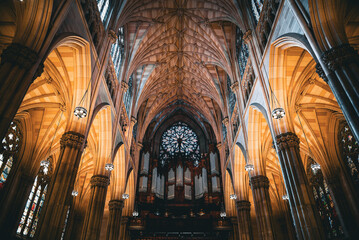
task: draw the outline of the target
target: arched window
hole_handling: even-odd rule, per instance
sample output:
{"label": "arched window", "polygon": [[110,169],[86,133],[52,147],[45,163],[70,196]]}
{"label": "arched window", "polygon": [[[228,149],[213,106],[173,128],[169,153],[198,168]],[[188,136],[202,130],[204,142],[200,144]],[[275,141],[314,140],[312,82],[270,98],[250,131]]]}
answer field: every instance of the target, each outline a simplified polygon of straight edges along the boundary
{"label": "arched window", "polygon": [[178,157],[180,155],[191,160],[196,161],[200,160],[200,152],[198,138],[196,134],[186,123],[178,122],[172,126],[164,132],[161,138],[160,153],[160,157],[161,163],[164,163],[170,160],[170,159]]}
{"label": "arched window", "polygon": [[40,169],[38,174],[35,179],[21,218],[17,231],[18,235],[24,238],[32,238],[34,237],[39,218],[42,207],[45,200],[48,185],[52,171],[52,168],[50,158],[46,160],[41,162]]}
{"label": "arched window", "polygon": [[243,39],[243,34],[241,30],[237,27],[236,30],[236,49],[237,59],[239,67],[240,77],[242,80],[245,71],[249,55],[249,53],[248,48]]}
{"label": "arched window", "polygon": [[0,145],[0,174],[1,172],[0,181],[0,189],[2,188],[7,179],[11,169],[14,163],[17,159],[19,150],[20,150],[22,142],[22,135],[17,122],[13,121],[15,122],[11,122],[10,129],[9,127],[8,131],[5,136]]}
{"label": "arched window", "polygon": [[124,105],[126,109],[127,115],[131,114],[130,113],[131,102],[133,93],[133,76],[131,75],[128,82],[128,88],[125,94],[123,94],[123,99]]}
{"label": "arched window", "polygon": [[256,23],[258,23],[260,16],[263,6],[264,0],[251,0],[252,11],[256,21]]}
{"label": "arched window", "polygon": [[109,0],[97,0],[97,4],[100,14],[100,16],[103,23],[107,15],[109,8]]}
{"label": "arched window", "polygon": [[119,30],[118,36],[115,43],[112,45],[111,50],[111,57],[113,62],[117,77],[119,80],[120,69],[124,53],[124,31],[122,26]]}
{"label": "arched window", "polygon": [[346,123],[341,129],[339,133],[339,146],[343,161],[345,161],[345,164],[358,190],[359,190],[359,146],[358,142],[354,137],[348,125]]}
{"label": "arched window", "polygon": [[309,180],[312,186],[315,202],[320,215],[323,226],[328,239],[341,239],[344,235],[343,230],[336,212],[333,201],[326,182],[324,178],[319,164],[316,163],[313,159],[309,159],[309,163],[307,168],[307,172]]}

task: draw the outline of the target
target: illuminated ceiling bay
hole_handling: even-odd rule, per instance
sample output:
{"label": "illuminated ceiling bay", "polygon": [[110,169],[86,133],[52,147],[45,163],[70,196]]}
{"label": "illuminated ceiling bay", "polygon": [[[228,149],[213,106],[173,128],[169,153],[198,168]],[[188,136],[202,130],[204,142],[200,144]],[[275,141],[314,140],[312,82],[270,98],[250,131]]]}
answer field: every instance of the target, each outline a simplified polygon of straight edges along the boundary
{"label": "illuminated ceiling bay", "polygon": [[239,14],[231,1],[203,1],[199,0],[187,1],[180,0],[166,1],[144,1],[140,0],[128,2],[124,8],[123,24],[127,30],[126,37],[129,43],[126,51],[130,53],[128,65],[123,67],[128,70],[124,74],[127,79],[132,77],[135,91],[134,114],[139,116],[139,120],[143,121],[143,133],[155,116],[159,116],[164,112],[168,114],[174,110],[180,108],[195,116],[199,119],[206,119],[215,130],[221,115],[226,115],[225,105],[226,107],[225,91],[227,78],[237,79],[233,64],[235,56],[235,37],[236,25],[240,25]]}

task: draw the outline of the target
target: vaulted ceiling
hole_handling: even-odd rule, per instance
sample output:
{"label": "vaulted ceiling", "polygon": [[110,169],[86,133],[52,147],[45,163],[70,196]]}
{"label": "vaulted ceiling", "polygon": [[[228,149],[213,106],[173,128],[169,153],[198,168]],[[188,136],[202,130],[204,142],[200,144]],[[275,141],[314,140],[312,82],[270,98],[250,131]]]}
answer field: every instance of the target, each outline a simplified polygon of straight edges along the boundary
{"label": "vaulted ceiling", "polygon": [[132,74],[135,97],[132,111],[145,129],[155,117],[181,109],[185,110],[201,121],[208,121],[217,133],[219,124],[227,114],[226,105],[227,75],[232,83],[237,78],[235,62],[235,40],[236,26],[240,26],[241,20],[239,9],[232,0],[165,0],[149,1],[138,0],[127,2],[122,12],[120,20],[125,29],[126,53],[126,61],[124,65],[125,72],[123,78],[128,79]]}

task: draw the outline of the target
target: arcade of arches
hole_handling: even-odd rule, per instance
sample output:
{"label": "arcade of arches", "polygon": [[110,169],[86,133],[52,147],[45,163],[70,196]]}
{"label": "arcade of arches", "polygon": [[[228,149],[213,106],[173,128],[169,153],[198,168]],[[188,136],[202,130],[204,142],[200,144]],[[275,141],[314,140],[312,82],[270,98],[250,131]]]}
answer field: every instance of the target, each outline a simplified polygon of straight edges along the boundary
{"label": "arcade of arches", "polygon": [[297,239],[358,239],[359,233],[359,16],[359,1],[353,0],[1,0],[0,8],[0,239],[68,240],[72,239],[95,240],[208,239],[212,240]]}

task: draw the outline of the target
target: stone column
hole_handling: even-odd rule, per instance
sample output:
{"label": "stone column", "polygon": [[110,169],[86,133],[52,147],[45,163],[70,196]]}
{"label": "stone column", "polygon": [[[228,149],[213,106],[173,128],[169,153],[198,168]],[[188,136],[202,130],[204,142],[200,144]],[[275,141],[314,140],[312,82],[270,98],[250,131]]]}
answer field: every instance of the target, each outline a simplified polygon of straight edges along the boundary
{"label": "stone column", "polygon": [[294,133],[288,132],[276,136],[276,143],[278,147],[278,153],[284,180],[289,198],[289,203],[298,239],[324,239],[324,234],[319,216],[315,204],[313,194],[309,186],[308,181],[300,155],[299,148],[299,138]]}
{"label": "stone column", "polygon": [[238,234],[240,240],[253,240],[253,235],[251,222],[250,211],[250,207],[251,205],[249,201],[245,200],[238,200],[237,202],[236,200],[237,213],[239,234]]}
{"label": "stone column", "polygon": [[110,211],[109,217],[109,221],[108,225],[107,232],[106,240],[118,240],[120,235],[121,221],[122,210],[124,206],[124,201],[122,200],[111,200],[109,203],[109,213]]}
{"label": "stone column", "polygon": [[269,194],[269,181],[267,177],[262,175],[259,175],[251,177],[250,182],[252,189],[253,196],[256,213],[257,222],[259,227],[261,239],[275,239],[275,236],[272,216],[273,216],[270,199]]}
{"label": "stone column", "polygon": [[104,175],[93,175],[90,181],[91,186],[91,190],[89,198],[89,202],[83,226],[81,239],[86,240],[95,240],[99,239],[100,235],[102,221],[105,204],[107,191],[108,186],[110,182],[109,177]]}
{"label": "stone column", "polygon": [[128,233],[127,226],[129,221],[129,217],[127,216],[123,216],[121,219],[120,234],[120,238],[118,238],[122,240],[129,239],[129,235]]}
{"label": "stone column", "polygon": [[43,68],[42,63],[39,67],[38,62],[39,57],[37,52],[29,48],[18,43],[11,43],[3,52],[1,56],[0,73],[0,80],[1,84],[0,93],[0,140],[4,137],[10,124],[14,117],[29,87],[34,79],[41,75]]}
{"label": "stone column", "polygon": [[356,192],[352,188],[348,182],[344,174],[340,174],[340,170],[337,170],[338,174],[336,175],[326,177],[327,184],[332,196],[335,208],[344,231],[345,235],[351,239],[355,239],[359,234],[359,222],[358,203],[356,197]]}
{"label": "stone column", "polygon": [[238,230],[238,222],[236,217],[231,217],[230,220],[231,221],[233,230],[230,237],[230,240],[237,240],[239,239]]}
{"label": "stone column", "polygon": [[317,72],[321,78],[322,78],[327,82],[336,98],[350,127],[356,139],[359,139],[359,104],[358,106],[359,98],[359,56],[355,49],[348,44],[342,44],[342,45],[334,47],[324,52],[322,56],[323,62],[329,70],[331,72],[326,75],[321,66],[317,63]]}
{"label": "stone column", "polygon": [[84,144],[84,137],[82,134],[75,132],[65,132],[60,141],[61,148],[60,153],[52,179],[51,183],[50,183],[38,226],[39,228],[35,239],[45,240],[52,239],[60,239],[63,229],[68,207],[72,201],[72,192],[81,156]]}
{"label": "stone column", "polygon": [[[34,181],[34,178],[24,173],[22,173],[20,169],[11,183],[7,182],[3,190],[1,203],[0,207],[0,232],[1,236],[5,239],[10,239],[15,234],[26,203]],[[6,180],[9,181],[10,179]]]}

